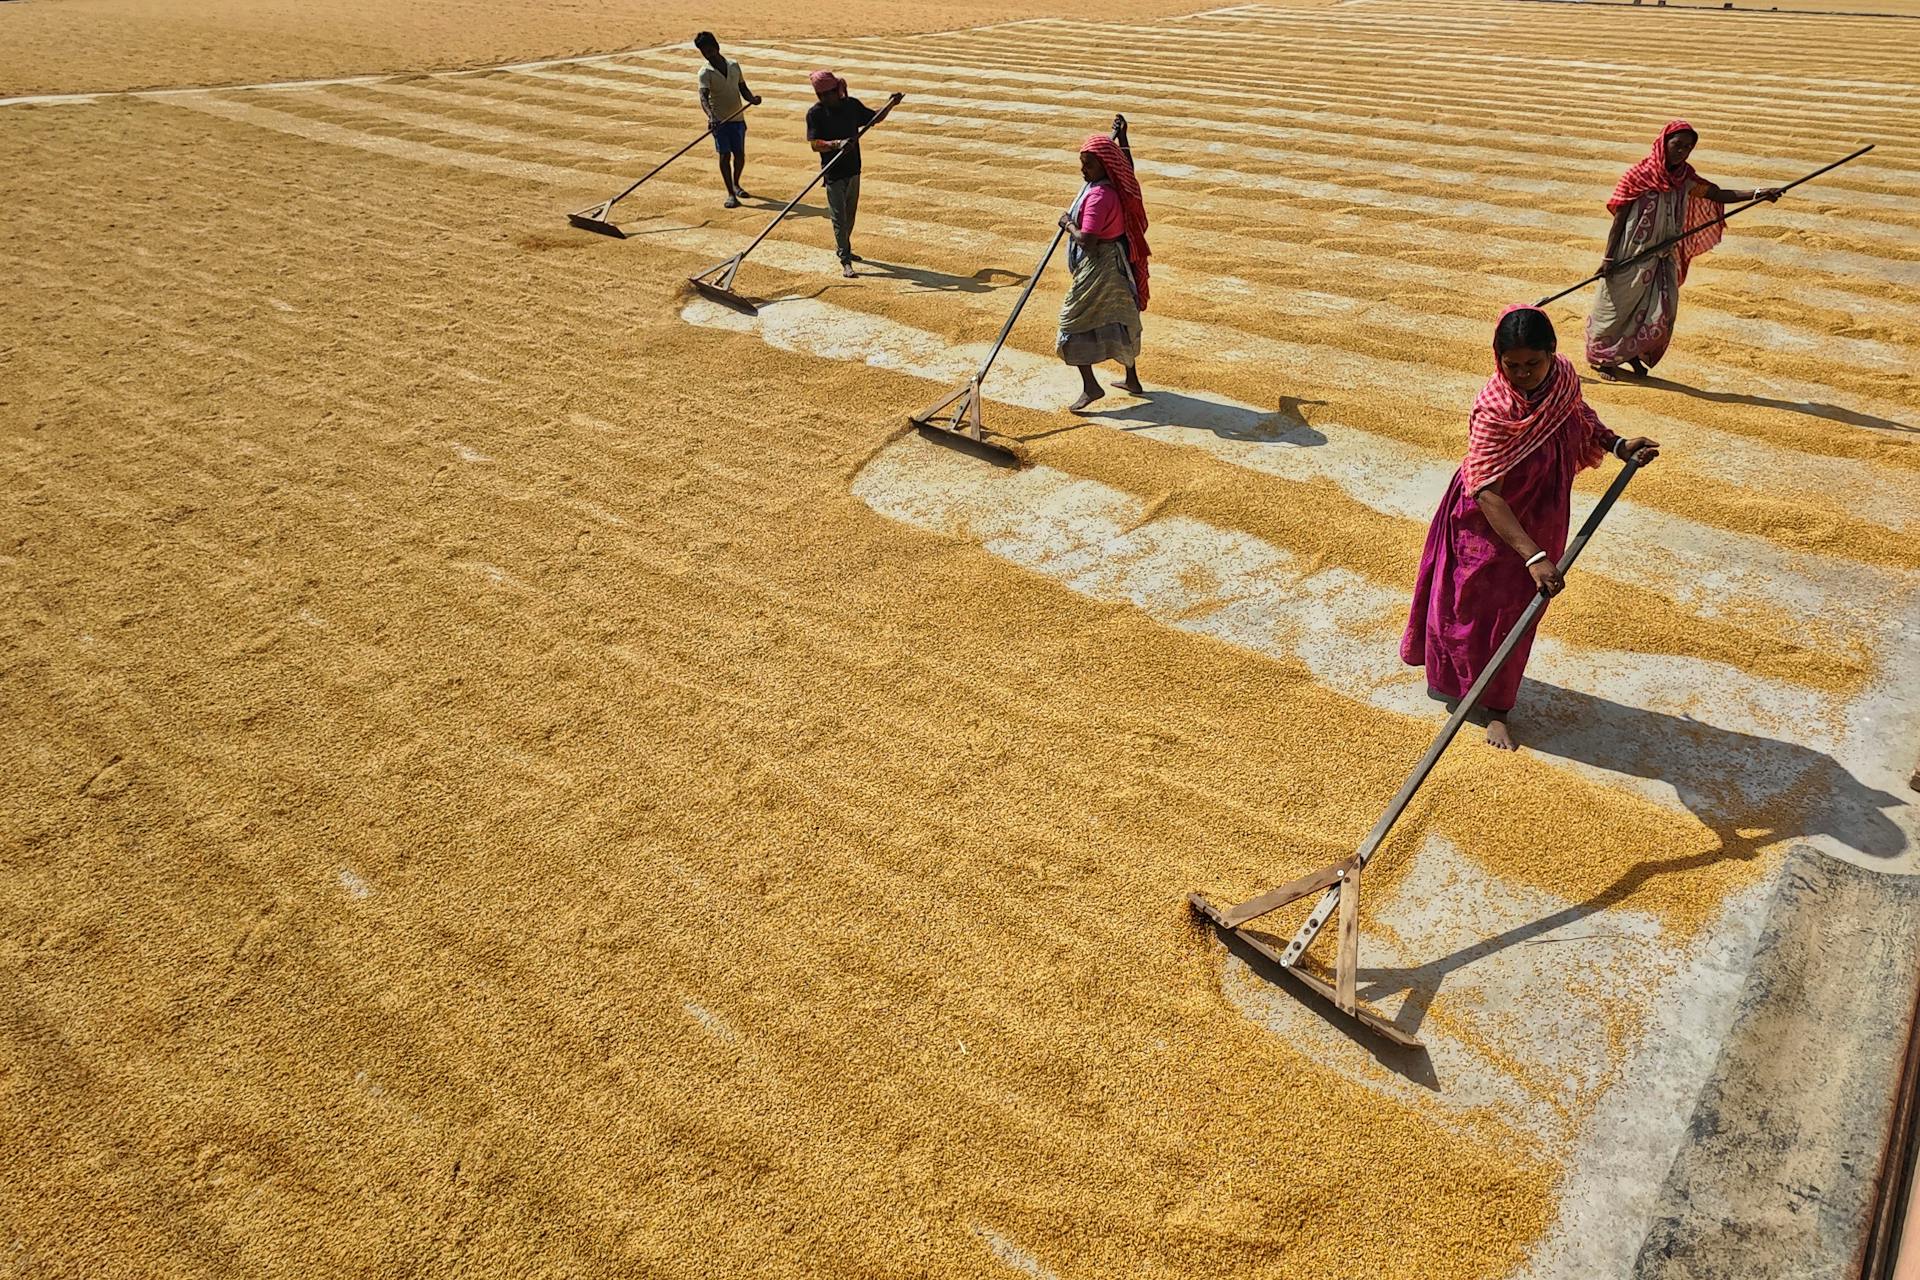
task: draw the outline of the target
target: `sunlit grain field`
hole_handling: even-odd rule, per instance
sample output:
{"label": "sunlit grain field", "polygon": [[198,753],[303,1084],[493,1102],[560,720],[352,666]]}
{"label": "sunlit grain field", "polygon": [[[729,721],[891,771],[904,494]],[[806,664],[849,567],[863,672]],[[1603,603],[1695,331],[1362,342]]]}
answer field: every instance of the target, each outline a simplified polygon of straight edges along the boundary
{"label": "sunlit grain field", "polygon": [[[1920,558],[1920,56],[1908,19],[1383,0],[1100,20],[1040,18],[933,34],[797,40],[720,33],[767,101],[751,118],[748,208],[729,210],[700,148],[617,208],[624,242],[566,226],[700,128],[686,46],[500,69],[0,106],[14,230],[0,250],[0,857],[1,1251],[21,1274],[1626,1276],[1789,844],[1903,875],[1913,870]],[[1517,758],[1462,738],[1369,877],[1362,994],[1429,1043],[1425,1072],[1396,1067],[1253,974],[1185,919],[1187,891],[1239,898],[1331,860],[1364,834],[1440,721],[1395,650],[1427,520],[1458,460],[1499,308],[1554,292],[1597,266],[1612,182],[1674,116],[1700,129],[1699,171],[1737,188],[1783,182],[1872,141],[1872,155],[1741,219],[1689,280],[1673,353],[1649,382],[1586,388],[1610,427],[1662,441],[1550,610],[1516,717]],[[905,419],[976,366],[1078,186],[1075,149],[1119,110],[1127,114],[1155,232],[1142,397],[1065,414],[1078,380],[1051,353],[1064,270],[1045,276],[986,387],[988,424],[1031,464],[1002,470],[906,431]],[[687,293],[684,278],[741,249],[815,170],[801,126],[814,66],[907,101],[867,144],[856,281],[840,280],[817,191],[746,262],[739,285],[769,303],[749,318]],[[1548,308],[1576,356],[1586,294]]]}

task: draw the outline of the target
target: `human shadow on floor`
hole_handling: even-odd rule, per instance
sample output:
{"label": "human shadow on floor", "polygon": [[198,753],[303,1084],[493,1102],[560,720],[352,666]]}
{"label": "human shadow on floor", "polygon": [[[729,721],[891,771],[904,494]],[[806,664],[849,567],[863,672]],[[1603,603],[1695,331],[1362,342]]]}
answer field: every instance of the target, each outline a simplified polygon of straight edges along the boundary
{"label": "human shadow on floor", "polygon": [[[1433,1091],[1439,1091],[1439,1081],[1427,1050],[1406,1048],[1364,1029],[1361,1023],[1330,1006],[1289,971],[1255,949],[1232,930],[1214,930],[1214,935],[1262,981],[1287,990],[1326,1026],[1372,1056],[1382,1066],[1413,1083]],[[1283,949],[1287,940],[1249,929],[1269,945]]]}
{"label": "human shadow on floor", "polygon": [[1770,821],[1774,824],[1762,841],[1828,836],[1868,858],[1891,859],[1908,851],[1907,836],[1885,811],[1906,805],[1902,798],[1864,784],[1829,754],[1793,742],[1721,728],[1691,717],[1634,708],[1596,695],[1523,679],[1514,725],[1526,749],[1672,785],[1683,805],[1716,833],[1737,826],[1751,831]]}
{"label": "human shadow on floor", "polygon": [[1817,836],[1827,836],[1870,858],[1892,859],[1908,851],[1907,836],[1885,811],[1905,805],[1902,798],[1866,785],[1827,753],[1781,740],[1716,727],[1691,718],[1629,707],[1598,696],[1524,680],[1514,726],[1526,749],[1673,785],[1681,802],[1713,833],[1714,844],[1702,849],[1634,864],[1595,896],[1415,967],[1359,969],[1357,994],[1371,1004],[1403,991],[1407,996],[1392,1021],[1414,1035],[1446,977],[1503,949],[1533,941],[1625,902],[1654,879],[1756,857],[1765,845]]}
{"label": "human shadow on floor", "polygon": [[1159,425],[1209,431],[1221,439],[1296,447],[1311,447],[1327,444],[1327,437],[1307,422],[1302,407],[1326,403],[1292,396],[1281,396],[1276,410],[1270,412],[1218,402],[1177,392],[1150,389],[1133,403],[1109,408],[1099,402],[1085,411],[1087,417],[1109,424],[1137,424],[1118,427],[1122,430],[1138,430]]}
{"label": "human shadow on floor", "polygon": [[[1023,283],[1027,277],[1002,269],[985,267],[969,276],[959,276],[928,269],[868,259],[855,264],[856,275],[873,275],[903,280],[919,287],[908,292],[957,292],[981,294]],[[1003,283],[995,283],[995,277],[1000,277]]]}
{"label": "human shadow on floor", "polygon": [[[1803,402],[1737,393],[1705,390],[1654,375],[1638,376],[1627,374],[1617,380],[1623,385],[1641,385],[1674,392],[1707,402],[1763,408],[1803,414],[1846,425],[1918,434],[1920,428],[1823,402]],[[1593,386],[1596,380],[1583,378],[1583,382]]]}
{"label": "human shadow on floor", "polygon": [[648,235],[663,234],[703,229],[711,225],[711,219],[704,219],[698,223],[639,229],[621,228],[625,238],[635,238]]}
{"label": "human shadow on floor", "polygon": [[1031,444],[1058,435],[1081,430],[1090,424],[1083,421],[1077,421],[1068,425],[1013,438],[1023,444]]}
{"label": "human shadow on floor", "polygon": [[779,304],[817,299],[832,289],[845,286],[833,284],[824,284],[814,288],[810,291],[784,294],[775,297],[755,299],[757,305],[760,310]]}
{"label": "human shadow on floor", "polygon": [[[827,218],[831,215],[825,204],[817,205],[802,202],[786,214],[786,218]],[[776,213],[785,207],[786,201],[760,196],[755,196],[743,202],[742,208],[752,208]]]}

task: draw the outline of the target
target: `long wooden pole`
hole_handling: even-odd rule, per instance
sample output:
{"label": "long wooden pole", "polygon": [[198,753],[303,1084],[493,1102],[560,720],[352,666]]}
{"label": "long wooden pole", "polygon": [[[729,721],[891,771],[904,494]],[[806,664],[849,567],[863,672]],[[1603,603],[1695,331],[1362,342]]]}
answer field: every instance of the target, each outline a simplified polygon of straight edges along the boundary
{"label": "long wooden pole", "polygon": [[[787,216],[811,190],[827,177],[833,166],[848,152],[842,146],[835,153],[806,186],[787,204],[752,242],[736,256],[736,260],[743,259]],[[871,128],[881,122],[878,118],[861,127],[850,141],[857,144]]]}
{"label": "long wooden pole", "polygon": [[747,111],[751,104],[742,101],[741,106],[724,120],[710,123],[706,131],[637,180],[622,192],[593,208],[603,219],[613,205],[631,194],[647,181],[708,137],[722,124],[730,123],[739,118]]}
{"label": "long wooden pole", "polygon": [[1035,288],[1037,283],[1066,234],[1065,227],[1060,227],[1039,260],[975,377],[976,382],[984,379],[1008,338],[1014,325]]}
{"label": "long wooden pole", "polygon": [[[1731,209],[1726,209],[1718,216],[1688,229],[1617,264],[1609,271],[1598,272],[1559,292],[1541,299],[1533,305],[1540,307],[1573,293],[1608,275],[1616,273],[1651,256],[1655,256],[1697,232],[1722,223],[1739,213],[1765,202],[1757,198]],[[1870,144],[1841,159],[1812,172],[1780,189],[1783,193],[1874,150],[1874,144]]]}
{"label": "long wooden pole", "polygon": [[[1363,868],[1370,860],[1459,731],[1490,684],[1549,601],[1544,588],[1536,594],[1356,852],[1355,861]],[[1565,551],[1557,567],[1563,576],[1572,565],[1641,464],[1629,458]],[[1284,951],[1281,964],[1291,967],[1313,940],[1339,901],[1340,887],[1336,885],[1328,889]]]}

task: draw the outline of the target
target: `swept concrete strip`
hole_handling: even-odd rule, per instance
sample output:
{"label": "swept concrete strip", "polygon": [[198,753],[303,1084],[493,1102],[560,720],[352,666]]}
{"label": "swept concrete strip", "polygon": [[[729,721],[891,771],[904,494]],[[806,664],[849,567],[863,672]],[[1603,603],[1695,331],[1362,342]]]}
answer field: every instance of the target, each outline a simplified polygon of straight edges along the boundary
{"label": "swept concrete strip", "polygon": [[[521,132],[449,116],[380,105],[367,99],[338,97],[322,95],[330,105],[368,119],[409,125],[504,146],[520,146],[618,163],[631,163],[637,153],[627,148]],[[1800,403],[1817,412],[1822,396],[1847,400],[1861,410],[1903,415],[1905,407],[1851,395],[1817,384],[1785,384],[1742,371],[1701,364],[1704,393],[1737,395],[1768,391],[1781,405]],[[1275,304],[1291,304],[1301,315],[1320,315],[1332,311],[1365,312],[1371,322],[1404,332],[1411,338],[1430,338],[1438,323],[1457,338],[1465,336],[1465,321],[1446,322],[1384,302],[1364,302],[1330,294],[1297,291],[1275,297]],[[1866,367],[1905,368],[1887,344],[1863,339],[1833,339],[1825,342],[1779,325],[1706,315],[1708,331],[1746,330],[1744,337],[1790,348],[1834,348],[1839,356]],[[571,171],[548,166],[543,169],[508,169],[500,166],[537,164],[481,155],[475,164],[470,152],[368,132],[377,144],[363,148],[418,159],[444,157],[448,164],[531,178],[538,173],[563,174]],[[293,112],[265,114],[265,109],[235,100],[205,99],[180,104],[271,127],[281,115],[292,122],[283,130],[318,141],[347,142],[344,125],[316,122]],[[388,93],[430,96],[435,102],[467,96],[388,84],[362,87]],[[499,105],[505,113],[541,120],[541,108],[508,102]],[[1196,288],[1232,285],[1221,277],[1194,274],[1191,282]],[[1006,248],[1000,239],[957,232],[949,234]],[[1777,476],[1800,476],[1806,464],[1768,471]],[[893,219],[890,224],[927,231],[940,229]],[[1441,389],[1457,398],[1473,389],[1448,386]],[[1650,414],[1646,433],[1659,433],[1661,423]],[[1168,280],[1184,278],[1178,268],[1162,268]],[[1445,273],[1432,273],[1425,285],[1439,284]],[[604,176],[581,171],[576,181]],[[487,110],[486,103],[474,102],[476,109]],[[224,112],[208,104],[224,103]],[[1859,487],[1849,482],[1848,491],[1857,492]],[[1819,492],[1831,492],[1831,483]]]}
{"label": "swept concrete strip", "polygon": [[[1628,501],[1615,508],[1611,540],[1596,540],[1582,565],[1611,578],[1667,593],[1704,617],[1738,617],[1745,602],[1760,601],[1805,621],[1805,639],[1829,639],[1828,621],[1876,634],[1891,624],[1868,619],[1854,603],[1907,597],[1913,590],[1912,577],[1838,559],[1784,553],[1764,539],[1713,528]],[[1198,393],[1165,388],[1143,405],[1105,411],[1093,420],[1129,433],[1206,451],[1228,462],[1298,481],[1327,480],[1374,510],[1423,523],[1429,519],[1457,463],[1336,422],[1291,441],[1270,411]],[[773,346],[827,358],[856,360],[943,383],[962,381],[985,352],[978,345],[956,346],[943,336],[813,299],[784,300],[751,318],[699,298],[681,309],[689,324],[757,334]],[[1001,357],[985,390],[989,400],[1038,409],[1058,408],[1071,377],[1054,359],[1009,349]],[[1593,499],[1576,494],[1577,520]]]}
{"label": "swept concrete strip", "polygon": [[[1554,1222],[1513,1280],[1585,1280],[1628,1276],[1660,1187],[1649,1172],[1669,1166],[1687,1139],[1686,1121],[1691,1105],[1716,1062],[1717,1047],[1734,1018],[1736,1002],[1764,913],[1768,887],[1764,883],[1729,897],[1719,918],[1680,955],[1649,954],[1638,1010],[1644,1019],[1637,1044],[1588,1114],[1567,1164]],[[1557,1009],[1573,997],[1565,981],[1539,992],[1541,1007]],[[1595,919],[1611,927],[1614,911]]]}

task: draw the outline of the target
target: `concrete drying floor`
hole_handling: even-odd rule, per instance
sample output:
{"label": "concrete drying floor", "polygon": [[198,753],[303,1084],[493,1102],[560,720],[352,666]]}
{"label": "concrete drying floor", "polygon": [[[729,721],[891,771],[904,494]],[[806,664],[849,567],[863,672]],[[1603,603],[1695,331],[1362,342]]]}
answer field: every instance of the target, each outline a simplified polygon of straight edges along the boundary
{"label": "concrete drying floor", "polygon": [[[1047,18],[924,36],[728,43],[768,102],[752,119],[749,209],[725,211],[698,150],[622,207],[623,243],[564,225],[691,131],[684,48],[466,73],[11,104],[0,146],[35,231],[3,245],[5,371],[0,960],[11,1018],[0,1036],[0,1193],[16,1262],[63,1274],[441,1272],[1599,1277],[1632,1275],[1730,1028],[1753,1021],[1749,970],[1793,846],[1889,883],[1920,871],[1911,771],[1920,748],[1920,112],[1909,20],[1383,0],[1094,22]],[[1727,186],[1782,181],[1873,140],[1873,156],[1740,221],[1689,282],[1673,354],[1649,382],[1587,388],[1608,425],[1666,446],[1612,514],[1542,629],[1509,758],[1464,735],[1376,863],[1363,913],[1363,995],[1427,1041],[1426,1060],[1376,1053],[1187,926],[1185,893],[1242,898],[1350,850],[1440,722],[1395,647],[1426,521],[1456,463],[1496,312],[1593,269],[1612,182],[1674,115],[1701,129],[1697,168]],[[1118,109],[1131,118],[1157,251],[1141,399],[1115,393],[1078,420],[1050,342],[1064,276],[1048,276],[987,385],[987,418],[1033,465],[1001,470],[903,431],[901,419],[971,371],[1077,184],[1073,150]],[[739,285],[770,302],[752,318],[685,294],[679,281],[742,247],[813,168],[797,134],[811,66],[908,101],[867,147],[857,282],[837,278],[817,196],[749,259]],[[1576,354],[1585,295],[1549,308]]]}

